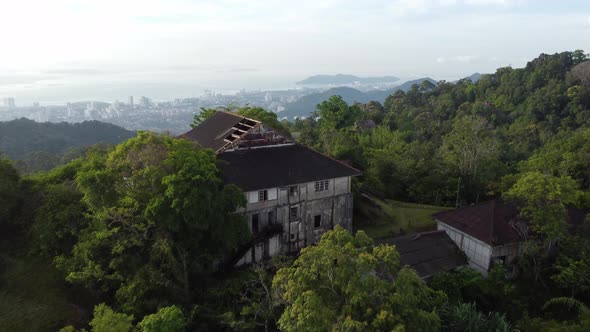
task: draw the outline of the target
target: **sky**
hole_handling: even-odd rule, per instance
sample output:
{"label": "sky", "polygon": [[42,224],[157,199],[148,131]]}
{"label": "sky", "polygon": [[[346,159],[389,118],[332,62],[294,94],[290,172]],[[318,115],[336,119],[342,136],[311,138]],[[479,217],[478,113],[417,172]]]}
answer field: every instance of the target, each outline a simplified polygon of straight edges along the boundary
{"label": "sky", "polygon": [[404,79],[426,77],[449,80],[467,76],[475,72],[487,73],[503,66],[521,67],[539,54],[583,49],[590,52],[590,1],[496,0],[276,0],[0,0],[0,98],[13,97],[22,105],[36,101],[48,103],[82,100],[125,100],[130,95],[146,95],[158,100],[202,95],[204,88],[222,92],[240,89],[279,89],[293,87],[295,82],[313,74],[352,74],[360,76],[394,75]]}

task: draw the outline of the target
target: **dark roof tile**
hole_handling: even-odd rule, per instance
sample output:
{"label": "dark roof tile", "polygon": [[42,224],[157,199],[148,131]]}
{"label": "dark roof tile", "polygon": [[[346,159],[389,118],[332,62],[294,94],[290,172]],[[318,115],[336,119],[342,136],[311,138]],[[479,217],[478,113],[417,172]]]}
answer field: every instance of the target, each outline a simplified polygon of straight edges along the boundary
{"label": "dark roof tile", "polygon": [[427,278],[437,273],[449,271],[455,268],[467,264],[466,257],[444,231],[434,231],[430,232],[419,233],[390,239],[375,241],[379,244],[385,243],[395,245],[400,256],[402,266],[409,266],[413,268],[421,278]]}
{"label": "dark roof tile", "polygon": [[299,144],[226,151],[218,156],[223,162],[219,163],[224,182],[235,184],[245,191],[286,186],[290,185],[335,178],[360,175],[361,171]]}

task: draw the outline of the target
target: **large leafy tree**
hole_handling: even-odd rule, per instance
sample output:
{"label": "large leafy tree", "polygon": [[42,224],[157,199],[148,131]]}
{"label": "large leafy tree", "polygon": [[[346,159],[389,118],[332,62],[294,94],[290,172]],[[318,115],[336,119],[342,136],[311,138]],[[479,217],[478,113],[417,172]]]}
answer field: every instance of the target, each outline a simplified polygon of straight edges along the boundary
{"label": "large leafy tree", "polygon": [[237,109],[236,112],[239,115],[257,120],[269,127],[272,128],[285,135],[290,136],[290,132],[288,128],[279,120],[276,113],[266,110],[260,107],[252,107],[246,106]]}
{"label": "large leafy tree", "polygon": [[82,231],[71,253],[57,258],[57,263],[67,274],[67,280],[83,284],[92,289],[113,293],[125,312],[148,312],[165,303],[188,303],[198,286],[196,280],[214,270],[214,263],[238,244],[245,231],[242,217],[234,213],[237,207],[244,204],[244,197],[237,187],[223,184],[218,175],[215,155],[211,150],[199,149],[190,142],[144,132],[120,145],[106,156],[94,156],[88,159],[77,173],[76,182],[88,207],[88,226]]}
{"label": "large leafy tree", "polygon": [[449,166],[453,167],[461,178],[465,181],[467,194],[473,194],[475,183],[478,181],[484,167],[497,159],[499,154],[499,144],[488,121],[484,118],[479,116],[464,116],[456,119],[453,124],[453,128],[450,133],[444,136],[441,148],[441,154],[443,159]]}
{"label": "large leafy tree", "polygon": [[13,221],[21,196],[19,182],[20,178],[18,173],[9,160],[4,158],[0,153],[0,226],[3,226]]}
{"label": "large leafy tree", "polygon": [[328,101],[324,101],[317,105],[317,114],[321,117],[320,124],[322,128],[335,129],[340,129],[351,126],[362,116],[362,112],[358,105],[355,104],[350,106],[345,102],[341,96],[331,96]]}
{"label": "large leafy tree", "polygon": [[585,129],[574,132],[570,131],[564,131],[560,132],[534,153],[528,160],[524,161],[519,165],[521,170],[526,172],[531,171],[536,171],[547,174],[557,176],[569,176],[581,183],[584,188],[590,187],[590,129]]}
{"label": "large leafy tree", "polygon": [[533,280],[542,282],[543,261],[557,242],[565,237],[567,233],[568,206],[577,204],[581,196],[577,183],[569,177],[558,177],[534,171],[523,174],[509,190],[504,193],[504,198],[520,202],[520,214],[528,221],[531,232],[527,232],[527,237],[521,259],[519,260],[522,270],[533,277]]}
{"label": "large leafy tree", "polygon": [[554,265],[557,273],[551,277],[562,288],[570,290],[572,296],[579,293],[586,294],[590,291],[590,240],[586,234],[585,236],[571,236],[560,243],[560,247],[559,254]]}
{"label": "large leafy tree", "polygon": [[511,200],[516,200],[522,203],[520,210],[521,215],[530,221],[530,228],[549,244],[553,243],[560,238],[565,235],[567,228],[567,207],[573,205],[577,205],[581,197],[581,193],[578,189],[578,185],[573,179],[568,176],[556,177],[535,171],[523,174],[513,186],[508,191],[504,193],[504,197]]}
{"label": "large leafy tree", "polygon": [[436,331],[441,323],[433,308],[444,301],[444,294],[429,289],[412,270],[406,267],[400,269],[399,255],[393,246],[386,245],[372,246],[372,240],[360,231],[354,236],[338,226],[334,230],[326,233],[317,245],[308,247],[302,250],[300,255],[290,267],[279,269],[273,280],[273,288],[286,307],[278,323],[281,329],[287,331],[333,330],[362,331],[404,330],[413,331]]}

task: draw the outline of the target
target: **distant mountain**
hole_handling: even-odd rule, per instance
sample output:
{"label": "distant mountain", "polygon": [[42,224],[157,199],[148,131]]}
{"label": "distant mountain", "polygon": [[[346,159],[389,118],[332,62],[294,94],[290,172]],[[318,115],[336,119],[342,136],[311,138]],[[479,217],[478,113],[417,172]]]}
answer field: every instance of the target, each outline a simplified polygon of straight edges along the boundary
{"label": "distant mountain", "polygon": [[406,82],[389,90],[387,90],[391,92],[382,100],[384,101],[386,97],[395,92],[399,90],[401,90],[405,92],[409,91],[412,87],[414,85],[420,85],[423,81],[428,81],[436,85],[437,81],[433,79],[428,77],[423,77],[425,78],[421,78],[409,81]]}
{"label": "distant mountain", "polygon": [[467,77],[465,77],[466,80],[470,80],[474,83],[476,83],[480,79],[482,74],[476,72],[471,75]]}
{"label": "distant mountain", "polygon": [[80,123],[40,123],[24,118],[5,122],[0,122],[0,152],[12,159],[16,160],[21,159],[34,152],[44,152],[52,154],[61,154],[72,148],[82,148],[102,142],[116,144],[135,136],[136,133],[114,125],[97,121],[87,121]]}
{"label": "distant mountain", "polygon": [[342,96],[343,100],[350,104],[355,102],[366,103],[370,101],[376,101],[383,103],[388,96],[399,90],[406,91],[410,90],[413,85],[418,85],[427,80],[434,84],[438,82],[430,78],[426,77],[406,82],[391,89],[385,90],[372,90],[365,92],[360,91],[356,89],[347,87],[338,87],[330,89],[320,93],[315,93],[304,96],[292,103],[286,105],[286,110],[277,114],[281,118],[286,117],[291,120],[295,117],[308,116],[316,110],[316,105],[328,99],[334,95],[338,95]]}
{"label": "distant mountain", "polygon": [[368,77],[363,78],[352,75],[337,74],[335,75],[317,75],[311,76],[303,80],[295,83],[301,85],[337,85],[357,83],[366,84],[378,84],[393,83],[399,81],[399,78],[394,76]]}

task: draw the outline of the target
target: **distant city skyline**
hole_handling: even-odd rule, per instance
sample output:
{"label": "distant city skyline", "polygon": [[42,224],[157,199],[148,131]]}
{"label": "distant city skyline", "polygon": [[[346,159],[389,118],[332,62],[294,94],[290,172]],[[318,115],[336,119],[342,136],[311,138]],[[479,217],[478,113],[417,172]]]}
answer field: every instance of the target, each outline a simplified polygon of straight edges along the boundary
{"label": "distant city skyline", "polygon": [[429,76],[435,79],[456,79],[476,72],[489,73],[502,66],[521,67],[540,54],[590,48],[590,1],[478,0],[369,0],[360,2],[351,0],[302,0],[297,2],[228,0],[212,1],[168,0],[91,0],[82,2],[71,0],[20,0],[1,2],[0,37],[5,48],[0,54],[0,99],[14,97],[17,103],[61,103],[80,100],[127,100],[128,96],[149,96],[155,100],[200,96],[206,88],[222,92],[235,91],[241,88],[271,90],[293,87],[295,82],[315,74],[351,74],[361,76],[393,75],[405,79]]}

